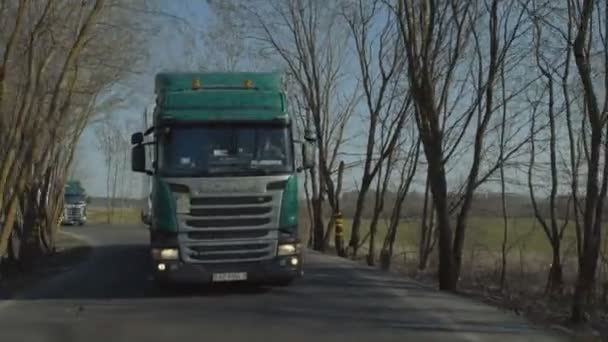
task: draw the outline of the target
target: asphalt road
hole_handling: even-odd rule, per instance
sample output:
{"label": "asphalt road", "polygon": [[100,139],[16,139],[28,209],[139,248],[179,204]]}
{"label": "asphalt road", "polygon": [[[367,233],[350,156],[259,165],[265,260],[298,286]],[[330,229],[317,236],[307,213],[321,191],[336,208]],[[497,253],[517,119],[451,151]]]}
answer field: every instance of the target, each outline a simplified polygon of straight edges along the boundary
{"label": "asphalt road", "polygon": [[93,254],[77,267],[45,282],[13,299],[0,301],[0,341],[114,342],[123,341],[314,341],[536,341],[560,341],[559,334],[530,326],[519,317],[476,302],[426,289],[412,282],[342,260],[310,252],[306,256],[304,278],[287,288],[273,288],[232,287],[221,289],[189,288],[170,292],[159,290],[149,277],[145,229],[138,227],[78,227],[69,229],[94,245]]}

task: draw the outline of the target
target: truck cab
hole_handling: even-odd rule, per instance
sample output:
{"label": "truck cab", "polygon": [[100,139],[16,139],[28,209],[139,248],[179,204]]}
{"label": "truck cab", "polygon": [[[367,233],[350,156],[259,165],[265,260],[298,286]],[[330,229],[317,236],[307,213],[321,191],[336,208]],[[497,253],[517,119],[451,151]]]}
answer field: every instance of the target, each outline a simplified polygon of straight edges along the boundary
{"label": "truck cab", "polygon": [[61,221],[63,225],[84,225],[87,221],[87,197],[84,189],[79,181],[68,181],[65,187],[64,194],[64,209],[62,215]]}
{"label": "truck cab", "polygon": [[[303,148],[303,166],[296,166],[296,152],[293,134],[293,121],[287,111],[286,97],[281,90],[281,78],[279,73],[163,73],[156,76],[156,105],[153,116],[154,125],[146,131],[133,134],[132,167],[134,171],[147,173],[151,178],[149,225],[150,237],[150,251],[157,280],[164,282],[187,282],[206,283],[236,281],[249,281],[272,284],[287,284],[302,275],[302,255],[298,223],[298,171],[312,166],[312,144],[305,141]],[[153,149],[154,163],[146,163],[146,146]]]}

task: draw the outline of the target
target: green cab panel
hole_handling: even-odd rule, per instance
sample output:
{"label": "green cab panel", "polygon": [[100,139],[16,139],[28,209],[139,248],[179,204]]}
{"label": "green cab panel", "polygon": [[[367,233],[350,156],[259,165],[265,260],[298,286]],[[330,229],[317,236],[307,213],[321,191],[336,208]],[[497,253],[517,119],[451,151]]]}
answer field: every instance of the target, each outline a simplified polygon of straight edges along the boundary
{"label": "green cab panel", "polygon": [[298,187],[297,178],[294,174],[288,180],[286,185],[282,196],[281,207],[280,219],[279,224],[281,228],[287,228],[292,229],[296,231],[298,227],[298,218],[299,214],[298,209]]}
{"label": "green cab panel", "polygon": [[285,112],[284,96],[278,92],[273,92],[249,90],[234,90],[230,91],[220,90],[211,90],[209,91],[187,91],[166,93],[159,97],[158,118],[169,117],[179,121],[258,121],[287,120],[288,116]]}
{"label": "green cab panel", "polygon": [[65,194],[68,195],[83,195],[85,194],[85,190],[82,186],[80,181],[76,180],[71,180],[67,182],[66,181],[65,190]]}
{"label": "green cab panel", "polygon": [[157,176],[153,176],[153,182],[152,195],[153,217],[152,228],[167,232],[178,232],[178,225],[176,217],[176,204],[169,187],[167,183]]}
{"label": "green cab panel", "polygon": [[289,122],[289,117],[285,114],[279,114],[250,110],[243,109],[239,110],[191,110],[169,111],[163,112],[159,119],[165,117],[170,117],[179,122],[228,122],[251,121],[259,121],[260,123],[276,121],[277,123],[286,124]]}
{"label": "green cab panel", "polygon": [[245,82],[250,81],[253,90],[271,91],[277,93],[281,91],[282,81],[280,73],[276,72],[188,72],[184,73],[163,73],[157,74],[155,82],[156,94],[178,91],[191,90],[194,80],[199,80],[202,92],[207,88],[245,88]]}
{"label": "green cab panel", "polygon": [[227,91],[210,90],[201,92],[195,91],[171,92],[165,94],[161,105],[163,110],[200,109],[219,110],[242,109],[274,112],[283,113],[283,103],[281,94],[277,92],[263,92],[243,90]]}

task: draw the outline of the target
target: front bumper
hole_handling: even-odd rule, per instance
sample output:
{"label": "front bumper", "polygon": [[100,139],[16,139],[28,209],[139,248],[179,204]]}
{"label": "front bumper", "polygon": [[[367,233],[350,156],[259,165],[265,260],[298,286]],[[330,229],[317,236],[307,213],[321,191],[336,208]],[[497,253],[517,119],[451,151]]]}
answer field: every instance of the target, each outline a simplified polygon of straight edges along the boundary
{"label": "front bumper", "polygon": [[71,218],[65,219],[67,218],[62,219],[61,223],[64,225],[72,225],[86,223],[87,220],[85,216],[84,218]]}
{"label": "front bumper", "polygon": [[[255,262],[203,264],[186,263],[178,260],[171,261],[160,260],[154,260],[154,274],[156,279],[173,283],[205,284],[209,284],[213,283],[213,273],[247,272],[247,282],[260,283],[266,283],[288,281],[301,277],[302,273],[302,255],[276,257],[270,260],[259,261]],[[294,257],[298,258],[298,263],[295,267],[290,263],[290,259]],[[165,269],[161,272],[157,266],[161,263],[165,265]]]}

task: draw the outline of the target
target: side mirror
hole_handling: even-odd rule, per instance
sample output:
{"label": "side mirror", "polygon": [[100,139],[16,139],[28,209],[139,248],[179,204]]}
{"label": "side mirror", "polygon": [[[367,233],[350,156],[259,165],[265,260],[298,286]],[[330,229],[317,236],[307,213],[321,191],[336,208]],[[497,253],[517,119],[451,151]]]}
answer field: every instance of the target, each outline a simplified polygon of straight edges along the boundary
{"label": "side mirror", "polygon": [[308,142],[304,142],[302,145],[302,154],[303,168],[306,169],[310,169],[314,168],[315,164],[315,153],[314,146],[312,143]]}
{"label": "side mirror", "polygon": [[141,221],[146,225],[150,225],[151,221],[149,215],[142,210],[141,213]]}
{"label": "side mirror", "polygon": [[146,165],[145,146],[140,144],[136,144],[132,149],[131,154],[131,161],[132,171],[146,173]]}
{"label": "side mirror", "polygon": [[87,204],[91,204],[91,197],[89,196],[86,197],[86,202]]}
{"label": "side mirror", "polygon": [[143,133],[139,132],[132,134],[131,139],[131,144],[133,145],[137,145],[142,143],[144,139],[144,137]]}

